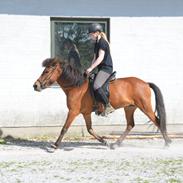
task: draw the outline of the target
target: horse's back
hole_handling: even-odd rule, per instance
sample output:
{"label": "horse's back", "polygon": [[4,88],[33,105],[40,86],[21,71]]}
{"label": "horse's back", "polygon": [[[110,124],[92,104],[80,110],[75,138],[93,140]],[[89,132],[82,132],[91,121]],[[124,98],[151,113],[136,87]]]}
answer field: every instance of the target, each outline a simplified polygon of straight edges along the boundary
{"label": "horse's back", "polygon": [[131,88],[135,89],[136,88],[139,86],[140,87],[145,87],[149,86],[148,83],[139,78],[135,77],[126,77],[122,78],[118,78],[115,80],[111,82],[111,86],[115,85],[118,86],[125,88],[129,88],[127,89]]}
{"label": "horse's back", "polygon": [[149,98],[150,96],[150,88],[147,82],[135,77],[127,77],[123,78],[118,78],[110,83],[110,95],[111,101],[116,101],[116,103],[123,104],[124,106],[127,105],[131,105],[135,104],[135,101],[141,99],[148,96]]}

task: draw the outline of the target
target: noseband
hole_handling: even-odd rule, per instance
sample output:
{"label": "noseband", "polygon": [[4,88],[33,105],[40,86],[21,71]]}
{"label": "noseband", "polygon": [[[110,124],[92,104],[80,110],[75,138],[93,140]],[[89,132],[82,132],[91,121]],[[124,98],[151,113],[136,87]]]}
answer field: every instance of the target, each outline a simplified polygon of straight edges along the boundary
{"label": "noseband", "polygon": [[56,64],[56,66],[52,66],[51,69],[52,69],[48,76],[41,82],[40,79],[36,80],[40,83],[42,89],[43,87],[44,89],[45,84],[48,83],[48,82],[52,76],[54,71],[55,71],[55,70],[57,66]]}

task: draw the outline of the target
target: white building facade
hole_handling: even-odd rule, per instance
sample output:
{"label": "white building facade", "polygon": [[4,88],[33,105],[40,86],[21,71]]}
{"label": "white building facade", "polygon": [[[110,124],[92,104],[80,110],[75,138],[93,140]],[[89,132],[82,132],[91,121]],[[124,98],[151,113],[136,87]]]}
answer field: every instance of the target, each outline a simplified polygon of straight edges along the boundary
{"label": "white building facade", "polygon": [[[0,81],[1,85],[0,98],[0,128],[19,127],[62,126],[66,117],[67,111],[65,95],[60,88],[49,88],[40,93],[35,92],[32,86],[34,82],[42,72],[41,62],[46,58],[51,57],[52,41],[52,34],[51,21],[53,17],[64,19],[85,18],[88,20],[97,18],[109,20],[109,32],[114,68],[117,72],[117,77],[136,76],[146,81],[153,82],[159,86],[163,94],[167,113],[167,123],[170,125],[179,125],[179,128],[183,123],[183,92],[182,94],[183,85],[183,1],[179,0],[154,0],[127,1],[121,0],[108,1],[102,0],[95,1],[73,0],[54,0],[50,1],[36,0],[29,1],[9,0],[1,0],[0,5]],[[115,112],[115,115],[105,118],[93,116],[94,125],[126,125],[123,111],[120,109]],[[147,120],[145,116],[139,110],[135,114],[136,124],[144,124]],[[75,121],[72,125],[85,125],[81,115]]]}

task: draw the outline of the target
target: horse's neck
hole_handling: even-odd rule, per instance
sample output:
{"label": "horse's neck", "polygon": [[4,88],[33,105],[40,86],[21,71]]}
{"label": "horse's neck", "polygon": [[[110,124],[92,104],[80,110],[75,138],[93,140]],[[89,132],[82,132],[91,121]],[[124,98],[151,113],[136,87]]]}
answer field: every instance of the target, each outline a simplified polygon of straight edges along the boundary
{"label": "horse's neck", "polygon": [[56,82],[60,85],[60,86],[66,95],[67,95],[71,92],[75,90],[75,92],[83,91],[81,92],[84,93],[87,91],[88,87],[88,81],[87,80],[83,82],[83,84],[81,86],[77,87],[65,87],[66,84],[62,82],[60,80]]}

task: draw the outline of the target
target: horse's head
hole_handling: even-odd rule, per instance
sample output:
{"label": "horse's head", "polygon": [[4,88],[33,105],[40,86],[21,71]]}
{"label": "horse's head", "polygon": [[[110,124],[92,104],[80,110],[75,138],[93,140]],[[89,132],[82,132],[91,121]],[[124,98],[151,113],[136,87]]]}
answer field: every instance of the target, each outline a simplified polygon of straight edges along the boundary
{"label": "horse's head", "polygon": [[62,73],[61,64],[60,60],[57,58],[50,58],[45,60],[44,60],[42,64],[43,68],[44,66],[45,68],[41,75],[36,81],[33,86],[35,91],[41,91],[43,89],[47,88],[52,85],[55,81],[57,81],[61,74]]}

